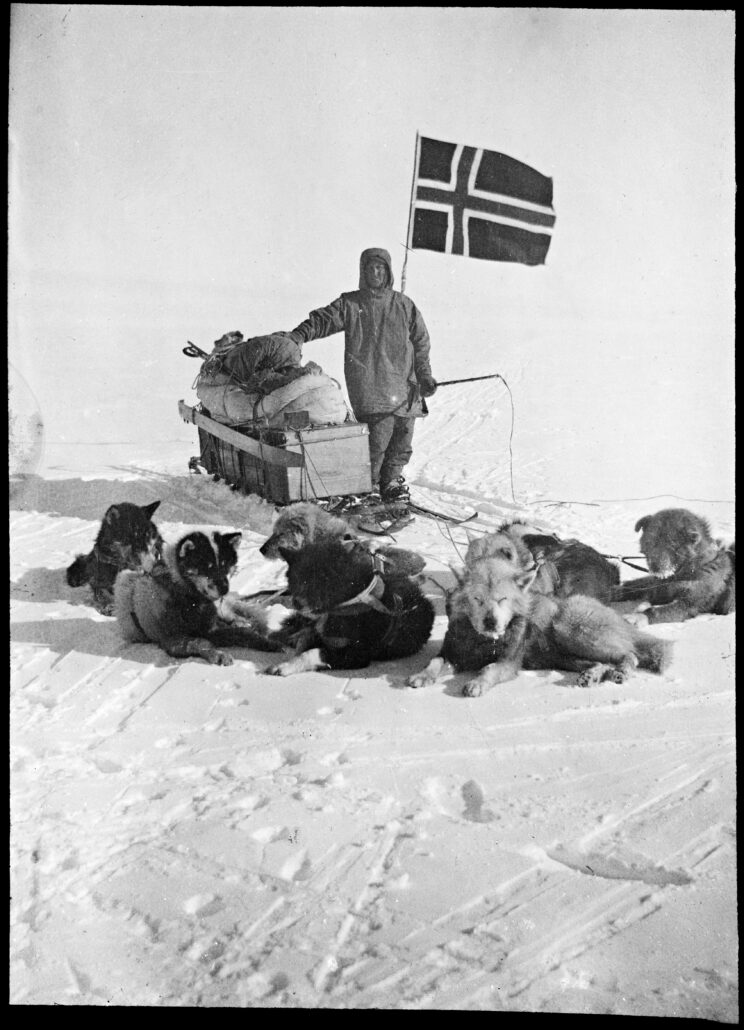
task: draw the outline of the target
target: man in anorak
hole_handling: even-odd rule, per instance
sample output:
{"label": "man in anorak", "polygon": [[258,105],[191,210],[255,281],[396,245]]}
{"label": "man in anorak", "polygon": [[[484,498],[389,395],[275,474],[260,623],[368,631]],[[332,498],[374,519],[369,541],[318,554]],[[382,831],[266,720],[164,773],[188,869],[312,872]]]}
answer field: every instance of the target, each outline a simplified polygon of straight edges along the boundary
{"label": "man in anorak", "polygon": [[431,396],[437,388],[429,363],[430,339],[421,313],[409,297],[395,289],[390,254],[382,248],[368,248],[360,256],[359,290],[342,294],[328,306],[315,310],[289,334],[299,345],[343,331],[345,335],[344,371],[349,398],[356,420],[368,424],[372,483],[384,502],[408,500],[408,493],[402,473],[411,457],[415,419],[427,413],[421,399]]}

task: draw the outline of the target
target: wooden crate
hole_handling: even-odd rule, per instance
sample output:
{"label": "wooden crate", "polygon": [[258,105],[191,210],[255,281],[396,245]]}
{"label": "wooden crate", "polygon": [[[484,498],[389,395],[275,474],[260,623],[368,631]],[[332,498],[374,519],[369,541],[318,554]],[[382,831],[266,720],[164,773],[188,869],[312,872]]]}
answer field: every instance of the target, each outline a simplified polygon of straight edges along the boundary
{"label": "wooden crate", "polygon": [[299,430],[246,428],[239,430],[223,425],[179,400],[179,411],[184,419],[198,426],[201,462],[207,470],[245,493],[253,493],[280,504],[347,494],[364,494],[371,490],[368,426],[362,422]]}

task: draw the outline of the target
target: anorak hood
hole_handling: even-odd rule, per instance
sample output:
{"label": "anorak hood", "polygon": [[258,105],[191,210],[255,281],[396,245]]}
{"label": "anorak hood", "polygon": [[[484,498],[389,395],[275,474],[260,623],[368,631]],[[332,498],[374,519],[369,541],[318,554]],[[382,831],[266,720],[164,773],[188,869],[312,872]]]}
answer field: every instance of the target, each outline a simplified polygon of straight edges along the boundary
{"label": "anorak hood", "polygon": [[388,280],[386,284],[386,288],[392,288],[394,283],[391,259],[389,252],[382,248],[373,247],[364,250],[360,256],[359,271],[359,289],[372,292],[366,283],[364,275],[364,269],[367,262],[374,258],[380,260],[386,265],[388,272]]}

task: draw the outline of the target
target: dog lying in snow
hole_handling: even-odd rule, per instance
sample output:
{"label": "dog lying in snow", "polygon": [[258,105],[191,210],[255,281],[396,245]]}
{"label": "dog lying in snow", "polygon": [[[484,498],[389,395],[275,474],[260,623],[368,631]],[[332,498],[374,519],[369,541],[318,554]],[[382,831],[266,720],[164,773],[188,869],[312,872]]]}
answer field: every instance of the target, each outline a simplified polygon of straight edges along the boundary
{"label": "dog lying in snow", "polygon": [[[523,666],[529,625],[526,617],[518,612],[501,631],[496,632],[499,594],[505,579],[512,575],[530,574],[529,590],[540,595],[565,594],[573,588],[606,593],[608,580],[618,578],[617,569],[594,550],[576,541],[561,541],[554,537],[536,532],[519,522],[503,523],[498,531],[470,541],[465,557],[465,567],[462,573],[455,572],[458,584],[446,597],[448,625],[440,653],[419,673],[409,677],[408,684],[413,687],[429,686],[453,672],[479,672],[478,676],[465,687],[466,692],[474,696],[497,684],[515,678]],[[551,557],[543,561],[545,552]]]}
{"label": "dog lying in snow", "polygon": [[287,643],[298,633],[298,649],[294,657],[263,670],[268,674],[283,676],[320,669],[355,669],[367,667],[372,661],[389,660],[416,654],[430,637],[434,616],[434,608],[413,579],[388,566],[371,553],[364,542],[335,538],[306,544],[299,549],[279,547],[279,555],[288,563],[288,590],[298,610],[273,637]]}
{"label": "dog lying in snow", "polygon": [[[516,574],[507,569],[496,585],[496,605],[492,613],[495,637],[502,636],[516,618],[525,619],[528,627],[522,666],[528,669],[558,669],[580,673],[576,685],[587,688],[606,679],[620,684],[638,667],[659,673],[664,671],[671,657],[671,644],[641,631],[627,622],[620,614],[596,599],[581,594],[563,598],[549,596],[530,589],[536,573]],[[482,684],[470,683],[464,692],[471,696],[478,696]]]}
{"label": "dog lying in snow", "polygon": [[111,614],[113,609],[115,579],[119,572],[126,569],[152,569],[159,558],[163,541],[151,517],[161,502],[156,501],[144,507],[124,502],[110,506],[105,513],[92,550],[86,555],[78,555],[66,571],[66,581],[72,587],[79,587],[87,583],[92,587],[95,606],[104,614]]}
{"label": "dog lying in snow", "polygon": [[[307,544],[331,540],[353,540],[358,539],[352,531],[348,522],[328,512],[323,508],[311,502],[297,502],[287,506],[280,511],[272,528],[272,533],[260,548],[261,555],[269,559],[281,558],[281,551],[297,551]],[[366,540],[361,541],[370,553],[376,553],[386,562],[389,569],[411,576],[421,573],[425,565],[425,560],[413,552],[405,549],[385,545],[380,546]]]}
{"label": "dog lying in snow", "polygon": [[500,557],[524,569],[530,568],[530,558],[525,551],[525,546],[540,571],[534,587],[539,591],[565,597],[580,593],[603,601],[609,601],[620,578],[618,567],[590,546],[574,539],[561,539],[549,534],[539,533],[519,520],[503,524],[499,531],[471,540],[465,559],[466,566],[486,557]]}
{"label": "dog lying in snow", "polygon": [[666,509],[639,519],[634,530],[641,533],[640,546],[652,575],[632,580],[614,589],[612,599],[616,601],[643,601],[643,610],[630,616],[637,624],[683,621],[703,613],[726,614],[735,611],[735,546],[728,547],[713,539],[708,522],[686,509]]}
{"label": "dog lying in snow", "polygon": [[497,684],[516,677],[521,669],[558,669],[580,673],[577,685],[587,687],[608,679],[621,684],[636,666],[662,672],[670,657],[670,644],[640,631],[597,599],[582,595],[559,598],[533,589],[537,570],[521,572],[501,558],[485,558],[467,571],[448,599],[449,624],[441,654],[423,673],[408,679],[411,686],[424,686],[453,671],[479,670],[478,675],[463,686],[464,695],[478,697]]}
{"label": "dog lying in snow", "polygon": [[212,664],[229,665],[234,659],[220,647],[237,646],[267,651],[281,651],[282,643],[270,637],[262,610],[229,596],[229,577],[237,563],[237,546],[242,534],[213,532],[210,538],[205,532],[195,531],[184,536],[174,545],[164,545],[162,559],[150,572],[124,571],[119,574],[114,587],[116,617],[123,636],[131,642],[154,642],[175,658],[200,657]]}

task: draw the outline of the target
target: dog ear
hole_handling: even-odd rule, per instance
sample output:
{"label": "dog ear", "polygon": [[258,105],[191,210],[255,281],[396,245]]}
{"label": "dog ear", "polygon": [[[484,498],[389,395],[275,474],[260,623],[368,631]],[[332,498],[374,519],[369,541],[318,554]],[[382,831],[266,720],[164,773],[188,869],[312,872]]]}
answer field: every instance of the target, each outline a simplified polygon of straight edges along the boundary
{"label": "dog ear", "polygon": [[215,531],[213,534],[213,539],[218,545],[221,540],[234,547],[237,548],[242,538],[242,531],[235,531],[225,534]]}
{"label": "dog ear", "polygon": [[527,591],[534,581],[537,575],[538,569],[534,569],[515,577],[515,582],[519,589],[525,592]]}
{"label": "dog ear", "polygon": [[452,565],[449,565],[450,570],[452,573],[456,581],[458,587],[462,587],[465,582],[465,577],[464,570],[461,570],[456,567]]}
{"label": "dog ear", "polygon": [[177,553],[178,557],[182,557],[194,550],[196,547],[194,540],[190,537],[186,537],[178,544]]}
{"label": "dog ear", "polygon": [[147,519],[151,519],[155,511],[162,502],[158,500],[146,506],[143,506],[141,509],[143,513]]}
{"label": "dog ear", "polygon": [[650,520],[652,516],[648,515],[643,517],[636,522],[635,527],[635,532],[639,532],[643,531]]}
{"label": "dog ear", "polygon": [[107,510],[104,516],[104,523],[112,524],[117,521],[120,517],[120,513],[119,508],[115,505],[111,505]]}

